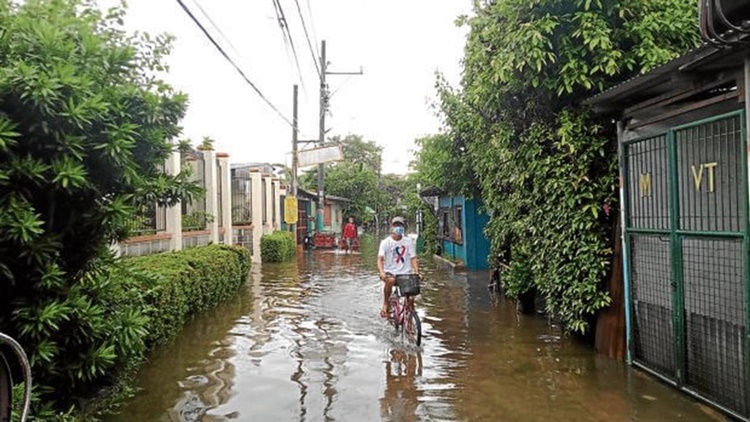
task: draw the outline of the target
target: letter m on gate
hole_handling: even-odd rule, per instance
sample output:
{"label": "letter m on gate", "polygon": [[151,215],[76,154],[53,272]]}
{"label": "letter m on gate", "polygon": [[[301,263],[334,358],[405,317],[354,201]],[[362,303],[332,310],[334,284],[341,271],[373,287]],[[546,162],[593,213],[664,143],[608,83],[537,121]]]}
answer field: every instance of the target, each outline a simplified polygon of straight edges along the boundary
{"label": "letter m on gate", "polygon": [[651,174],[649,173],[643,173],[639,175],[640,198],[647,197],[651,197],[652,193]]}

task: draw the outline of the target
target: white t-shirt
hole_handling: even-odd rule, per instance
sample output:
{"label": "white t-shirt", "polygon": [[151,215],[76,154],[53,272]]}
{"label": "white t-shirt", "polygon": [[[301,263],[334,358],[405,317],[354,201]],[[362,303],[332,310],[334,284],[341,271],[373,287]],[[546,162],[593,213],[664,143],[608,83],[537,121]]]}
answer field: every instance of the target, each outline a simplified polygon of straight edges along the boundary
{"label": "white t-shirt", "polygon": [[390,235],[381,241],[379,248],[378,256],[384,256],[384,271],[396,275],[409,274],[413,273],[410,262],[413,257],[417,257],[416,249],[413,241],[408,236],[403,236],[401,240],[394,240]]}

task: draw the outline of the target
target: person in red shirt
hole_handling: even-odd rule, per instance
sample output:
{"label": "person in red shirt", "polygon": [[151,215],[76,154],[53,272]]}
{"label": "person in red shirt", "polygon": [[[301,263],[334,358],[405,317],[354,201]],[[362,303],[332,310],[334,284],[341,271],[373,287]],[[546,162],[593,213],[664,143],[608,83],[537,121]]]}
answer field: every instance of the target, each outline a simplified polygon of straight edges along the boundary
{"label": "person in red shirt", "polygon": [[353,218],[349,216],[348,222],[345,226],[343,230],[343,238],[346,244],[346,249],[347,253],[351,253],[352,249],[352,245],[357,236],[357,229]]}

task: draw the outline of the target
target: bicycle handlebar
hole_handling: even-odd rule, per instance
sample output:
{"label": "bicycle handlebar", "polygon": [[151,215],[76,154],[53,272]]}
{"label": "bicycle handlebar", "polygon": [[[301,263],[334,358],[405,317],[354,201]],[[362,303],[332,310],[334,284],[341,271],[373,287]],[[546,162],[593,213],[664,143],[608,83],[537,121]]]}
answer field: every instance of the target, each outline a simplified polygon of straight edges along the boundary
{"label": "bicycle handlebar", "polygon": [[21,422],[25,422],[28,415],[30,405],[32,386],[31,370],[29,362],[25,352],[19,343],[9,336],[8,336],[0,332],[0,344],[4,343],[9,345],[13,350],[19,360],[23,372],[25,385],[24,400],[21,416]]}

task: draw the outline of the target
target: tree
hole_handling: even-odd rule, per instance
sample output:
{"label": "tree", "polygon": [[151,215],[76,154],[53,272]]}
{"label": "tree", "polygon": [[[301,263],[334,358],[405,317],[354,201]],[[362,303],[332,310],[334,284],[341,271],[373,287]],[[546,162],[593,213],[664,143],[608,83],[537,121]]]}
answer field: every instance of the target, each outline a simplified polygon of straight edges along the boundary
{"label": "tree", "polygon": [[170,52],[171,36],[129,35],[119,28],[125,10],[116,7],[104,15],[91,0],[30,0],[20,4],[0,0],[0,292],[0,329],[18,338],[30,355],[36,382],[49,392],[62,388],[71,400],[111,375],[108,371],[124,356],[141,352],[145,316],[138,314],[114,314],[106,307],[110,289],[110,244],[128,234],[124,223],[141,204],[172,204],[197,192],[185,175],[168,176],[159,169],[175,147],[169,142],[181,132],[178,124],[185,111],[187,98],[154,76],[166,69],[162,59]]}
{"label": "tree", "polygon": [[331,138],[331,142],[341,144],[343,152],[344,160],[351,163],[364,165],[375,171],[376,173],[380,173],[382,165],[382,156],[383,148],[372,141],[364,141],[363,136],[351,134],[342,139],[339,135]]}
{"label": "tree", "polygon": [[[330,141],[342,145],[343,155],[343,160],[339,162],[325,165],[325,193],[347,198],[352,201],[344,212],[348,214],[357,216],[359,220],[369,221],[370,216],[365,211],[366,207],[377,209],[381,196],[378,189],[378,183],[382,158],[382,148],[372,141],[364,141],[360,135],[349,135],[343,138],[336,136],[332,137]],[[317,167],[299,177],[301,186],[317,192]]]}
{"label": "tree", "polygon": [[471,169],[465,167],[471,162],[464,157],[467,151],[466,146],[460,141],[454,140],[448,133],[441,133],[416,139],[415,143],[419,148],[414,154],[415,159],[410,163],[410,167],[417,173],[416,179],[425,187],[433,186],[452,193],[471,192],[474,174]]}
{"label": "tree", "polygon": [[459,18],[457,22],[470,28],[465,49],[464,70],[460,89],[454,89],[438,78],[441,111],[447,135],[419,140],[423,148],[415,163],[421,177],[457,193],[481,197],[491,217],[487,230],[495,253],[510,244],[513,264],[503,279],[516,295],[533,288],[544,297],[548,311],[561,319],[568,330],[582,333],[588,330],[591,317],[611,301],[601,283],[611,269],[613,213],[608,212],[616,202],[616,145],[609,127],[576,105],[587,96],[667,61],[695,46],[698,40],[696,5],[679,0],[508,0],[476,2],[473,16]]}

